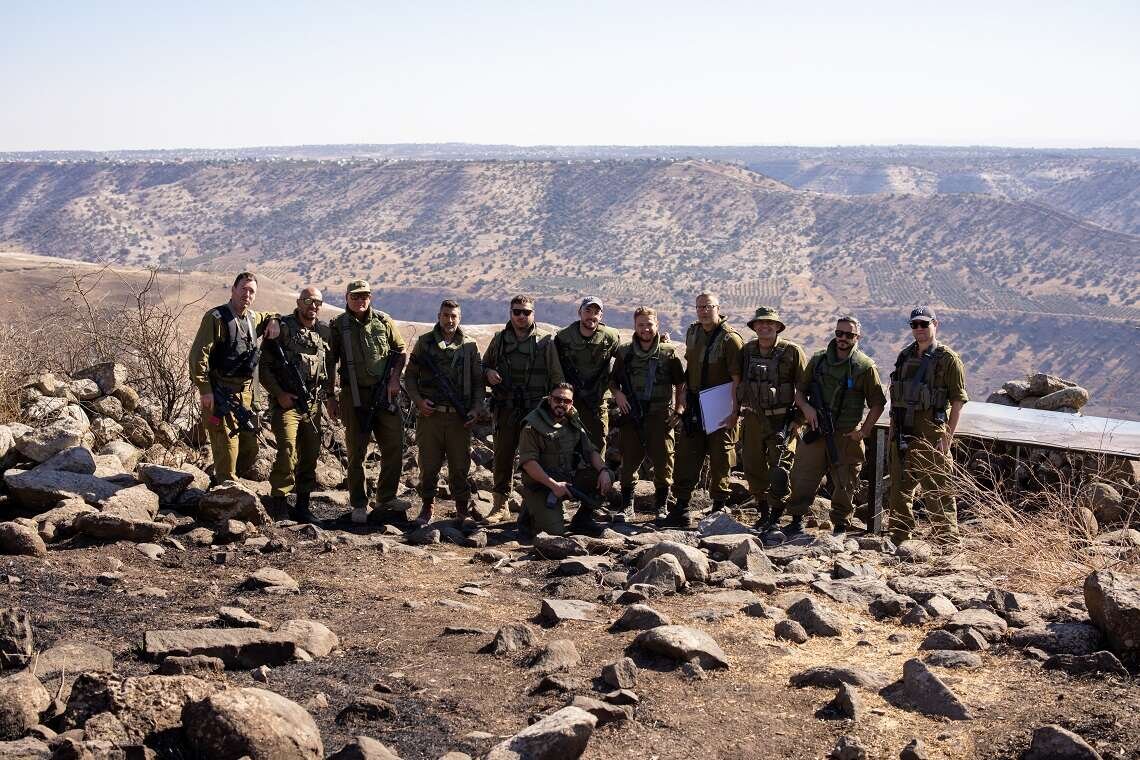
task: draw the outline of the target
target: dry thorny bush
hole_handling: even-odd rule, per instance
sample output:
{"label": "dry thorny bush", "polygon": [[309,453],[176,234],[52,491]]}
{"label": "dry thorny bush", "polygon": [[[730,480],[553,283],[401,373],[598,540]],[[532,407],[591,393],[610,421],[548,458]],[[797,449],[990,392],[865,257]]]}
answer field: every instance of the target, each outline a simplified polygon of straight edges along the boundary
{"label": "dry thorny bush", "polygon": [[[47,371],[69,375],[100,362],[116,361],[128,368],[128,383],[143,395],[160,403],[164,420],[173,421],[192,412],[195,393],[188,376],[187,362],[190,340],[180,332],[179,323],[187,312],[203,301],[205,294],[182,301],[180,277],[174,284],[173,294],[169,299],[160,286],[158,270],[151,270],[145,283],[138,285],[106,266],[94,272],[69,274],[58,282],[59,300],[44,311],[5,326],[0,341],[0,421],[19,419],[18,390],[30,375]],[[118,282],[106,282],[110,278],[117,278]]]}

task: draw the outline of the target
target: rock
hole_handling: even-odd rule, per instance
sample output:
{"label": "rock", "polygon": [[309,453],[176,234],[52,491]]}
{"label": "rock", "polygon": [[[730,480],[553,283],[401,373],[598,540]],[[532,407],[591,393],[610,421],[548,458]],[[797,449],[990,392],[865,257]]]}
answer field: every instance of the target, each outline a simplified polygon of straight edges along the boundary
{"label": "rock", "polygon": [[925,715],[946,717],[955,720],[969,720],[974,718],[967,706],[920,660],[910,659],[904,665],[902,685],[902,694],[909,703]]}
{"label": "rock", "polygon": [[541,694],[554,691],[563,693],[579,691],[585,689],[586,685],[581,679],[575,678],[565,674],[551,674],[544,676],[538,684],[531,692],[533,694]]}
{"label": "rock", "polygon": [[1074,386],[1055,391],[1038,399],[1035,407],[1040,410],[1056,411],[1066,407],[1078,410],[1087,404],[1090,395],[1087,390],[1078,386]]}
{"label": "rock", "polygon": [[750,528],[734,519],[729,515],[723,512],[718,512],[702,519],[698,524],[697,529],[699,534],[706,537],[711,536],[733,534],[750,534]]}
{"label": "rock", "polygon": [[113,654],[104,648],[83,641],[60,642],[40,654],[36,661],[36,673],[42,680],[62,674],[70,676],[84,672],[96,672],[111,673],[114,668]]}
{"label": "rock", "polygon": [[40,722],[40,713],[47,709],[51,702],[51,697],[38,680],[30,671],[23,671],[0,679],[0,739],[6,740],[17,739],[23,736],[28,729]]}
{"label": "rock", "polygon": [[545,533],[540,533],[533,538],[533,547],[536,553],[546,559],[561,560],[582,554],[585,549],[584,544],[575,538],[563,536],[555,536]]}
{"label": "rock", "polygon": [[398,756],[379,741],[365,736],[357,736],[334,754],[328,756],[327,760],[400,760]]}
{"label": "rock", "polygon": [[908,540],[903,542],[896,547],[896,556],[902,561],[916,564],[929,562],[933,556],[933,548],[928,542],[917,540]]}
{"label": "rock", "polygon": [[538,644],[538,639],[534,629],[524,623],[509,623],[499,628],[492,642],[485,647],[482,651],[497,655],[501,655],[516,651],[532,648]]}
{"label": "rock", "polygon": [[160,541],[172,531],[170,524],[141,519],[135,519],[120,513],[102,512],[93,512],[79,515],[74,522],[75,531],[101,540],[115,541],[124,540],[136,542],[153,543]]}
{"label": "rock", "polygon": [[113,441],[122,437],[124,433],[122,426],[113,419],[106,417],[99,417],[92,421],[90,431],[94,438],[94,444],[97,449],[101,449]]}
{"label": "rock", "polygon": [[355,725],[359,723],[371,723],[396,717],[396,710],[394,705],[388,701],[374,694],[368,693],[357,694],[338,714],[335,720],[338,725]]}
{"label": "rock", "polygon": [[959,608],[966,607],[975,602],[983,601],[993,585],[975,575],[962,572],[935,576],[924,576],[905,574],[896,575],[888,580],[888,586],[896,592],[910,597],[921,605],[937,595],[944,596]]}
{"label": "rock", "polygon": [[847,667],[829,666],[814,666],[791,676],[790,681],[791,686],[799,688],[807,687],[828,688],[838,688],[842,683],[862,688],[881,689],[891,682],[887,676],[879,672]]}
{"label": "rock", "polygon": [[74,497],[61,502],[57,507],[35,516],[35,521],[38,527],[39,534],[46,543],[66,538],[75,533],[75,522],[79,515],[98,512],[95,508],[88,505],[80,498]]}
{"label": "rock", "polygon": [[844,683],[839,686],[838,691],[834,698],[819,711],[820,717],[835,719],[843,719],[858,720],[863,714],[863,702],[854,686]]}
{"label": "rock", "polygon": [[257,493],[243,484],[233,481],[226,481],[210,489],[200,500],[198,506],[198,517],[201,521],[217,523],[227,520],[238,520],[252,523],[259,526],[271,523],[271,519],[263,506]]}
{"label": "rock", "polygon": [[650,652],[663,655],[681,662],[697,659],[700,665],[705,668],[729,668],[729,663],[725,654],[717,642],[708,634],[701,630],[677,625],[656,626],[642,633],[634,640],[634,645]]}
{"label": "rock", "polygon": [[838,580],[822,579],[811,582],[811,588],[840,603],[865,606],[876,618],[895,617],[903,615],[915,605],[911,598],[893,591],[886,582],[877,578],[858,575]]}
{"label": "rock", "polygon": [[30,470],[11,468],[4,472],[4,480],[10,492],[22,507],[39,512],[51,508],[60,501],[77,496],[92,504],[98,504],[108,499],[123,488],[121,484],[99,477],[57,470],[41,470],[37,468]]}
{"label": "rock", "polygon": [[928,613],[934,617],[943,617],[950,618],[959,611],[949,599],[941,595],[934,595],[922,605]]}
{"label": "rock", "polygon": [[1110,649],[1125,659],[1134,659],[1140,656],[1140,576],[1102,570],[1089,574],[1084,583],[1084,598],[1090,619],[1106,636]]}
{"label": "rock", "polygon": [[337,645],[335,634],[316,621],[289,621],[274,632],[253,628],[219,629],[159,630],[146,631],[144,635],[144,656],[155,661],[171,656],[204,655],[221,658],[228,668],[248,670],[263,665],[280,665],[296,659],[300,650],[313,654],[309,646],[326,653]]}
{"label": "rock", "polygon": [[1019,402],[1029,395],[1030,389],[1030,383],[1025,380],[1016,380],[1014,381],[1009,381],[1003,384],[1002,389],[1013,402]]}
{"label": "rock", "polygon": [[809,639],[808,634],[800,623],[793,620],[784,619],[777,622],[774,627],[774,634],[777,639],[782,640],[790,641],[797,644],[805,644]]}
{"label": "rock", "polygon": [[156,561],[164,555],[166,551],[163,547],[153,543],[141,543],[136,545],[136,550],[148,558]]}
{"label": "rock", "polygon": [[157,495],[143,484],[127,488],[121,489],[104,502],[102,509],[104,513],[113,514],[137,521],[149,521],[154,519],[157,515],[159,507],[159,500]]}
{"label": "rock", "polygon": [[159,666],[159,673],[167,675],[200,675],[221,674],[225,669],[225,662],[219,658],[203,655],[182,656],[172,655],[162,660]]}
{"label": "rock", "polygon": [[567,760],[582,755],[597,724],[597,717],[578,707],[568,706],[538,721],[509,739],[497,745],[485,756],[485,760]]}
{"label": "rock", "polygon": [[1027,376],[1027,381],[1028,387],[1025,395],[1041,397],[1068,387],[1074,386],[1075,384],[1055,376],[1044,373],[1035,373]]}
{"label": "rock", "polygon": [[238,688],[214,694],[203,700],[187,705],[182,715],[187,742],[200,757],[290,758],[320,760],[325,756],[321,736],[313,717],[299,705],[275,693],[257,688]]}
{"label": "rock", "polygon": [[115,440],[100,448],[96,453],[100,455],[108,455],[116,457],[121,463],[123,468],[129,471],[134,469],[142,455],[141,451],[125,441]]}
{"label": "rock", "polygon": [[629,720],[633,719],[633,708],[629,706],[618,705],[584,696],[576,696],[571,703],[571,706],[585,710],[596,717],[599,725]]}
{"label": "rock", "polygon": [[807,633],[818,636],[840,636],[842,632],[842,620],[835,612],[810,597],[805,598],[790,606],[786,611],[788,618],[800,624]]}
{"label": "rock", "polygon": [[687,582],[705,582],[709,575],[709,561],[707,556],[697,548],[671,541],[662,541],[646,549],[640,556],[638,562],[639,568],[644,568],[652,559],[664,555],[670,555],[676,558],[684,572]]}
{"label": "rock", "polygon": [[1114,486],[1101,482],[1096,482],[1089,487],[1088,494],[1089,504],[1097,521],[1101,526],[1118,524],[1122,522],[1125,515],[1122,494]]}
{"label": "rock", "polygon": [[64,416],[45,426],[32,429],[15,441],[15,448],[25,457],[36,462],[44,462],[65,449],[82,446],[84,436],[90,429],[90,424],[70,416]]}
{"label": "rock", "polygon": [[630,584],[642,584],[650,586],[668,593],[673,593],[687,583],[684,570],[677,558],[669,554],[664,554],[650,560],[639,570],[629,578]]}
{"label": "rock", "polygon": [[203,699],[218,690],[219,686],[188,675],[169,676],[157,675],[124,678],[110,673],[82,673],[76,679],[61,723],[69,728],[83,726],[94,716],[109,711],[119,720],[130,743],[142,743],[181,726],[183,709],[187,704]]}
{"label": "rock", "polygon": [[845,735],[840,737],[829,756],[833,760],[866,760],[867,756],[866,750],[858,738],[850,735]]}
{"label": "rock", "polygon": [[603,681],[617,689],[631,689],[635,686],[638,673],[638,669],[632,658],[624,657],[603,666],[601,674]]}
{"label": "rock", "polygon": [[224,606],[219,608],[218,615],[218,619],[223,627],[240,628],[255,628],[268,629],[272,626],[267,622],[256,618],[245,610],[239,607]]}
{"label": "rock", "polygon": [[929,755],[925,752],[925,747],[921,739],[914,738],[900,751],[899,760],[929,760]]}
{"label": "rock", "polygon": [[83,446],[74,446],[60,451],[36,467],[36,469],[62,471],[90,475],[95,474],[97,468],[94,456],[90,450]]}
{"label": "rock", "polygon": [[1101,649],[1103,644],[1103,637],[1097,627],[1084,623],[1048,623],[1025,627],[1013,632],[1010,637],[1010,643],[1018,648],[1036,647],[1050,654],[1089,655]]}
{"label": "rock", "polygon": [[48,553],[46,546],[36,529],[18,522],[0,522],[0,554],[11,555],[44,556]]}
{"label": "rock", "polygon": [[195,474],[183,470],[155,464],[140,464],[137,469],[140,481],[156,494],[160,502],[164,504],[175,504],[181,495],[195,480]]}
{"label": "rock", "polygon": [[671,624],[671,619],[666,615],[645,604],[633,604],[627,608],[615,623],[614,628],[618,630],[645,630],[661,626],[667,626]]}
{"label": "rock", "polygon": [[611,569],[613,565],[613,560],[605,556],[582,555],[567,558],[559,562],[557,572],[561,575],[569,576],[593,574]]}
{"label": "rock", "polygon": [[244,588],[263,590],[268,593],[299,593],[299,585],[289,574],[282,570],[270,567],[263,567],[248,576],[243,584]]}
{"label": "rock", "polygon": [[534,655],[529,662],[529,666],[532,671],[544,674],[567,670],[581,663],[581,657],[573,641],[566,639],[558,639],[551,641]]}
{"label": "rock", "polygon": [[961,610],[954,614],[943,627],[947,630],[953,632],[958,632],[967,628],[972,628],[983,636],[987,641],[992,642],[1000,641],[1006,634],[1008,630],[1008,625],[1004,619],[985,609],[972,608]]}
{"label": "rock", "polygon": [[541,602],[540,618],[547,624],[552,625],[568,621],[579,621],[596,622],[600,613],[600,607],[596,604],[580,600],[543,598]]}
{"label": "rock", "polygon": [[905,626],[918,627],[923,626],[930,620],[931,616],[923,606],[914,606],[902,616],[900,623]]}
{"label": "rock", "polygon": [[105,362],[88,367],[72,374],[73,380],[91,379],[97,384],[100,393],[107,395],[112,394],[127,382],[128,370],[124,365],[112,362]]}
{"label": "rock", "polygon": [[1059,670],[1074,676],[1080,676],[1096,674],[1108,674],[1117,676],[1121,678],[1128,678],[1130,674],[1117,657],[1108,651],[1099,651],[1091,654],[1057,654],[1049,657],[1043,664],[1043,668],[1049,670]]}
{"label": "rock", "polygon": [[25,666],[35,650],[35,641],[30,617],[26,610],[19,608],[5,608],[0,611],[0,668],[8,668],[17,669]]}
{"label": "rock", "polygon": [[973,652],[950,650],[930,650],[924,658],[926,664],[940,667],[951,668],[963,667],[968,668],[976,668],[982,665],[982,658]]}
{"label": "rock", "polygon": [[957,636],[945,630],[933,630],[928,633],[919,647],[919,650],[950,650],[963,651],[967,649],[965,643]]}
{"label": "rock", "polygon": [[1101,755],[1097,752],[1078,735],[1065,729],[1058,725],[1053,724],[1038,728],[1034,732],[1029,750],[1022,756],[1023,760],[1101,760]]}
{"label": "rock", "polygon": [[276,634],[287,636],[295,642],[297,646],[315,657],[322,657],[326,656],[339,646],[339,640],[336,634],[323,624],[316,621],[304,619],[294,619],[286,622],[277,628]]}
{"label": "rock", "polygon": [[754,540],[748,539],[738,545],[729,555],[729,560],[748,572],[758,576],[772,575],[776,572],[774,567],[761,546]]}
{"label": "rock", "polygon": [[50,760],[54,756],[51,748],[40,738],[30,736],[14,741],[0,741],[0,760]]}

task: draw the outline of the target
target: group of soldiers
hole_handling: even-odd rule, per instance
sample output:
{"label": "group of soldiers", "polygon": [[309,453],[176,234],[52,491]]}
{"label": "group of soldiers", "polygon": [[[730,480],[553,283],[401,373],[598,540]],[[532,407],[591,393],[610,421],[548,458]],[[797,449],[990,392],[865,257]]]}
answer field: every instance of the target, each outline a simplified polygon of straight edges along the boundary
{"label": "group of soldiers", "polygon": [[[594,296],[582,299],[576,321],[553,334],[536,325],[534,298],[522,294],[511,298],[509,320],[482,352],[461,326],[461,305],[443,300],[433,330],[417,338],[410,352],[392,317],[373,307],[371,288],[363,279],[347,283],[345,312],[327,323],[318,319],[323,295],[313,286],[300,291],[295,311],[283,317],[252,311],[258,278],[246,271],[235,278],[229,302],[205,314],[190,353],[190,377],[197,387],[213,454],[215,481],[233,480],[257,458],[257,425],[251,412],[256,376],[266,390],[278,450],[270,478],[273,499],[294,494],[297,518],[308,521],[325,414],[344,423],[350,515],[354,523],[404,520],[411,504],[397,496],[405,442],[399,400],[402,384],[415,410],[421,506],[416,522],[430,522],[444,462],[458,520],[496,523],[511,517],[508,503],[517,461],[524,487],[519,532],[560,534],[566,531],[564,501],[579,502],[569,527],[578,533],[598,530],[601,520],[626,521],[634,517],[634,486],[646,458],[652,466],[658,524],[687,528],[692,498],[706,461],[712,512],[728,510],[729,478],[740,445],[743,473],[757,508],[759,529],[799,533],[825,475],[829,481],[833,533],[844,534],[853,515],[866,440],[886,408],[887,400],[875,362],[859,348],[861,324],[854,316],[840,316],[828,346],[808,359],[802,347],[779,336],[787,327],[776,310],[760,306],[747,324],[756,337],[747,341],[721,314],[717,295],[702,291],[682,348],[660,333],[655,309],[638,307],[629,343],[603,321],[603,302]],[[912,341],[899,354],[890,377],[890,532],[896,543],[912,537],[914,492],[920,487],[936,540],[957,541],[956,507],[950,482],[951,444],[967,394],[960,356],[937,340],[938,320],[930,308],[919,306],[909,314]],[[473,510],[469,482],[473,426],[489,418],[493,426],[493,509],[482,518]],[[605,464],[611,401],[619,414],[620,473]],[[378,481],[370,490],[363,465],[373,435],[378,443],[381,463]],[[607,498],[617,486],[617,507]]]}

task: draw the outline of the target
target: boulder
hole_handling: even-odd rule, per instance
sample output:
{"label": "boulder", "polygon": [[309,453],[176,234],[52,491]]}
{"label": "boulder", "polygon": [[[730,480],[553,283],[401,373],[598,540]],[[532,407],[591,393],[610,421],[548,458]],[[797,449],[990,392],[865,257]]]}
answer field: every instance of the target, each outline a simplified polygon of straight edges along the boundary
{"label": "boulder", "polygon": [[357,736],[335,753],[328,756],[327,760],[401,760],[398,756],[377,740],[363,736]]}
{"label": "boulder", "polygon": [[784,619],[776,622],[774,628],[774,635],[779,640],[783,640],[798,644],[805,644],[809,639],[808,634],[800,623],[793,620]]}
{"label": "boulder", "polygon": [[195,480],[195,474],[180,469],[154,464],[140,464],[137,469],[139,480],[157,495],[160,503],[167,504],[175,504],[180,496]]}
{"label": "boulder", "polygon": [[748,539],[737,546],[729,555],[729,560],[744,570],[756,576],[769,576],[776,572],[774,567],[759,543],[752,539]]}
{"label": "boulder", "polygon": [[585,551],[585,546],[580,537],[560,536],[551,535],[543,532],[535,536],[533,540],[534,551],[541,557],[545,559],[560,560],[579,555]]}
{"label": "boulder", "polygon": [[141,449],[148,449],[156,443],[155,433],[149,423],[141,416],[137,414],[125,414],[119,422],[123,428],[125,436],[130,443]]}
{"label": "boulder", "polygon": [[27,664],[35,650],[35,641],[30,617],[26,610],[19,608],[0,608],[0,668],[20,669]]}
{"label": "boulder", "polygon": [[1026,395],[1040,397],[1045,396],[1068,387],[1073,387],[1075,383],[1044,373],[1035,373],[1027,376],[1027,382],[1028,386]]}
{"label": "boulder", "polygon": [[65,449],[82,445],[84,436],[90,428],[90,424],[70,416],[64,416],[42,427],[34,428],[20,437],[16,442],[15,447],[25,457],[36,462],[43,462]]}
{"label": "boulder", "polygon": [[1085,406],[1090,398],[1087,390],[1078,386],[1072,386],[1052,392],[1038,399],[1035,407],[1040,410],[1051,411],[1058,411],[1072,409],[1078,410]]}
{"label": "boulder", "polygon": [[23,671],[0,679],[0,739],[7,740],[17,739],[25,735],[28,729],[40,723],[40,715],[51,703],[51,697],[37,678],[29,671]]}
{"label": "boulder", "polygon": [[1022,760],[1101,760],[1101,755],[1078,735],[1054,724],[1038,728],[1034,731],[1030,747],[1026,753],[1022,756]]}
{"label": "boulder", "polygon": [[128,370],[124,365],[113,362],[105,362],[88,367],[72,374],[74,380],[90,379],[94,381],[102,394],[107,395],[114,393],[120,387],[126,384],[128,376]]}
{"label": "boulder", "polygon": [[726,513],[722,512],[717,512],[700,520],[697,527],[698,534],[705,537],[730,534],[750,534],[750,528],[736,520]]}
{"label": "boulder", "polygon": [[614,560],[605,556],[581,555],[567,558],[559,562],[557,570],[558,574],[567,576],[582,575],[590,575],[612,569]]}
{"label": "boulder", "polygon": [[847,667],[829,666],[815,666],[799,672],[791,676],[789,685],[799,688],[807,687],[828,688],[837,688],[844,683],[863,688],[882,689],[891,681],[887,676],[879,672]]}
{"label": "boulder", "polygon": [[95,474],[97,467],[93,453],[84,446],[75,446],[61,450],[35,468],[39,470],[56,470],[90,475]]}
{"label": "boulder", "polygon": [[1085,623],[1065,623],[1053,622],[1025,627],[1013,632],[1010,637],[1010,643],[1018,648],[1035,647],[1051,654],[1086,655],[1091,654],[1101,649],[1103,641],[1102,633],[1095,626]]}
{"label": "boulder", "polygon": [[121,432],[123,427],[117,423],[124,418],[125,414],[123,406],[119,399],[113,396],[106,396],[92,401],[88,406],[93,412],[117,424]]}
{"label": "boulder", "polygon": [[628,607],[614,624],[614,628],[618,630],[644,630],[671,624],[671,619],[666,615],[645,604],[633,604]]}
{"label": "boulder", "polygon": [[961,610],[950,617],[943,627],[948,631],[956,633],[968,628],[972,628],[983,636],[987,641],[992,642],[1000,641],[1006,634],[1008,630],[1008,623],[996,614],[985,609],[975,608]]}
{"label": "boulder", "polygon": [[807,633],[818,636],[841,636],[843,627],[843,620],[834,611],[810,597],[806,597],[787,608],[786,613],[788,618],[800,624]]}
{"label": "boulder", "polygon": [[209,490],[200,500],[198,506],[198,518],[205,522],[220,522],[226,520],[241,520],[261,526],[272,522],[257,493],[243,484],[233,481],[226,481]]}
{"label": "boulder", "polygon": [[1107,483],[1095,482],[1088,489],[1088,503],[1099,526],[1120,524],[1123,520],[1125,515],[1122,495],[1115,487]]}
{"label": "boulder", "polygon": [[322,657],[326,656],[339,646],[339,640],[336,634],[323,624],[312,620],[302,619],[293,619],[284,623],[277,628],[277,633],[291,638],[299,647],[315,657]]}
{"label": "boulder", "polygon": [[100,449],[113,441],[121,438],[124,432],[122,426],[116,421],[108,417],[98,417],[92,421],[90,431],[94,438],[95,448]]}
{"label": "boulder", "polygon": [[697,548],[671,541],[662,541],[643,551],[639,558],[638,563],[639,568],[645,567],[652,559],[664,555],[670,555],[677,559],[689,582],[705,582],[709,575],[709,561],[707,556]]}
{"label": "boulder", "polygon": [[81,499],[77,497],[73,497],[60,502],[58,506],[34,517],[41,538],[46,542],[50,542],[66,538],[75,532],[74,523],[81,514],[97,513],[96,509],[88,505]]}
{"label": "boulder", "polygon": [[56,470],[41,470],[37,468],[30,470],[11,468],[4,473],[4,480],[11,494],[21,506],[29,510],[42,511],[51,508],[60,501],[76,495],[91,504],[98,504],[108,499],[124,487],[118,482],[95,476]]}
{"label": "boulder", "polygon": [[263,590],[269,593],[299,593],[299,585],[289,574],[282,570],[270,567],[264,567],[258,569],[248,577],[243,584],[244,588]]}
{"label": "boulder", "polygon": [[845,683],[840,685],[834,698],[818,711],[819,716],[830,719],[837,719],[858,720],[862,715],[864,709],[862,699],[854,686]]}
{"label": "boulder", "polygon": [[133,516],[128,510],[85,513],[80,515],[73,521],[76,532],[101,540],[108,541],[126,540],[138,543],[157,543],[170,534],[172,528],[171,524]]}
{"label": "boulder", "polygon": [[0,522],[0,554],[11,555],[43,556],[47,554],[46,545],[36,529],[22,523],[12,522]]}
{"label": "boulder", "polygon": [[955,720],[971,720],[973,716],[968,708],[953,692],[950,688],[923,663],[915,658],[904,663],[902,690],[903,697],[914,707],[925,715],[946,717]]}
{"label": "boulder", "polygon": [[1017,380],[1004,383],[1001,389],[1015,402],[1019,402],[1029,394],[1030,390],[1030,383],[1025,380]]}
{"label": "boulder", "polygon": [[65,726],[71,728],[84,726],[93,716],[106,712],[112,713],[121,722],[130,743],[143,743],[181,726],[183,708],[189,703],[203,699],[218,689],[217,685],[186,675],[175,676],[157,675],[124,678],[113,673],[82,673],[75,680],[62,722]]}
{"label": "boulder", "polygon": [[1123,658],[1134,660],[1140,656],[1140,576],[1104,570],[1091,573],[1084,582],[1084,599],[1091,620],[1105,635],[1112,650]]}
{"label": "boulder", "polygon": [[632,689],[636,684],[638,669],[633,660],[628,657],[624,657],[602,667],[601,676],[604,682],[618,689]]}
{"label": "boulder", "polygon": [[97,451],[98,454],[115,456],[122,463],[122,467],[128,471],[133,471],[137,464],[141,456],[141,452],[135,447],[126,441],[118,440],[114,440],[105,445]]}
{"label": "boulder", "polygon": [[108,673],[113,671],[114,661],[113,654],[104,648],[81,641],[72,641],[59,643],[40,654],[36,661],[37,675],[42,679],[65,674],[69,676],[85,672],[99,672]]}
{"label": "boulder", "polygon": [[54,755],[52,748],[41,739],[29,736],[22,739],[11,741],[0,741],[0,760],[50,760]]}
{"label": "boulder", "polygon": [[[573,699],[570,706],[581,708],[596,717],[600,725],[633,719],[633,707],[615,704],[585,696],[578,696]],[[445,760],[446,756],[440,759]]]}
{"label": "boulder", "polygon": [[579,621],[596,622],[600,614],[600,609],[599,605],[581,600],[544,598],[541,602],[539,617],[546,624],[553,625],[567,621]]}
{"label": "boulder", "polygon": [[582,755],[597,724],[597,718],[591,713],[574,706],[569,706],[559,710],[529,726],[510,738],[494,746],[483,760],[568,760]]}
{"label": "boulder", "polygon": [[531,670],[538,673],[545,674],[568,670],[580,664],[581,657],[573,641],[566,639],[559,639],[551,641],[536,652],[531,658],[528,665]]}
{"label": "boulder", "polygon": [[326,652],[337,646],[337,637],[318,621],[288,621],[275,631],[252,628],[218,629],[160,630],[147,631],[144,635],[144,655],[151,660],[160,661],[169,656],[183,656],[204,655],[221,659],[229,669],[251,669],[264,665],[276,665],[289,662],[299,657],[299,650],[314,654],[307,646]]}
{"label": "boulder", "polygon": [[1059,670],[1074,676],[1081,676],[1099,674],[1107,674],[1127,679],[1131,675],[1116,656],[1107,651],[1099,651],[1094,653],[1083,655],[1059,654],[1049,657],[1042,665],[1043,669],[1052,670]]}
{"label": "boulder", "polygon": [[501,655],[520,650],[530,649],[539,643],[535,630],[525,623],[509,623],[499,628],[492,642],[485,647],[482,651],[497,655]]}
{"label": "boulder", "polygon": [[982,658],[974,652],[953,650],[928,650],[924,660],[927,665],[949,668],[977,668],[982,666]]}
{"label": "boulder", "polygon": [[320,733],[312,716],[298,704],[276,693],[257,688],[237,688],[213,694],[202,700],[187,705],[181,715],[187,742],[200,757],[231,758],[294,758],[298,760],[321,760],[325,754]]}
{"label": "boulder", "polygon": [[650,560],[629,578],[629,584],[645,584],[669,593],[673,593],[686,584],[685,572],[676,557],[669,554],[664,554]]}
{"label": "boulder", "polygon": [[685,662],[696,659],[703,668],[729,668],[729,663],[725,654],[717,642],[708,634],[698,629],[676,625],[664,625],[645,630],[634,640],[634,645],[652,653],[663,655],[681,662]]}
{"label": "boulder", "polygon": [[90,379],[78,379],[67,383],[66,387],[78,401],[90,401],[99,397],[102,393],[97,383]]}

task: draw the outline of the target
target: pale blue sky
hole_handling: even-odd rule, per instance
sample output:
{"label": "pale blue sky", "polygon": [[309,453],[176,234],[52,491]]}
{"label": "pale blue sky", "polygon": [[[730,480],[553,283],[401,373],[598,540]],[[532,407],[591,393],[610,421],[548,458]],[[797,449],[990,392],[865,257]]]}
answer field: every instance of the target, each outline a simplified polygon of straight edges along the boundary
{"label": "pale blue sky", "polygon": [[1048,147],[1140,146],[1140,2],[953,2],[547,2],[69,2],[0,0],[1,150],[233,147],[263,145],[461,141],[524,144],[976,144]]}

